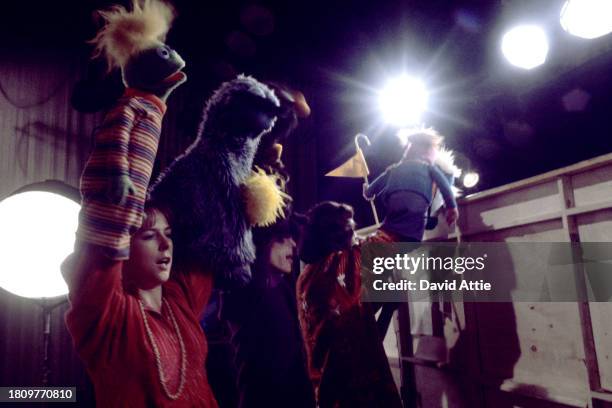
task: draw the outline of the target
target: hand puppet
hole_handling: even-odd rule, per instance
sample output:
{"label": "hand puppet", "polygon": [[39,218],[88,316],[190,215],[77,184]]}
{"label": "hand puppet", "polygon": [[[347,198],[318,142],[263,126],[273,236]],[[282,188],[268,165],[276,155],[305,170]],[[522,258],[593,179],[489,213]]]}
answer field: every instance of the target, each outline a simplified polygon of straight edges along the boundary
{"label": "hand puppet", "polygon": [[164,3],[154,0],[134,1],[129,11],[120,5],[99,13],[105,24],[92,41],[95,46],[95,56],[105,56],[109,69],[120,68],[126,91],[114,108],[109,111],[95,136],[95,146],[82,174],[80,185],[82,204],[76,241],[98,246],[112,259],[129,259],[130,233],[141,226],[146,193],[157,151],[163,117],[166,109],[165,100],[174,89],[186,80],[185,74],[181,72],[185,64],[182,58],[163,42],[173,18],[173,10]]}
{"label": "hand puppet", "polygon": [[167,207],[173,215],[172,219],[175,256],[177,263],[196,264],[204,270],[209,270],[214,273],[217,286],[246,284],[250,278],[250,265],[254,260],[255,254],[251,226],[272,223],[282,212],[284,198],[277,185],[264,174],[252,171],[253,161],[262,136],[272,129],[279,111],[279,100],[269,87],[251,77],[241,75],[234,80],[224,83],[212,96],[206,104],[197,137],[193,144],[164,171],[150,189],[150,200],[156,204]]}
{"label": "hand puppet", "polygon": [[285,168],[282,158],[283,143],[287,140],[298,124],[298,120],[310,116],[310,109],[303,94],[300,91],[294,90],[285,85],[274,82],[268,82],[267,85],[271,87],[274,91],[279,100],[280,105],[276,123],[271,131],[262,136],[261,142],[254,159],[254,166],[262,170],[267,174],[276,176],[281,188],[285,191],[285,186],[289,179],[289,175]]}
{"label": "hand puppet", "polygon": [[[261,227],[254,228],[253,232],[257,240],[257,236],[264,236],[273,235],[280,226],[289,224],[299,224],[300,215],[292,211],[292,198],[288,195],[287,186],[289,175],[282,160],[283,144],[287,141],[299,124],[299,120],[308,117],[311,112],[304,96],[301,92],[277,82],[265,82],[268,86],[272,88],[280,103],[279,112],[274,126],[271,131],[263,135],[258,149],[254,159],[254,171],[263,172],[276,181],[279,188],[284,193],[285,203],[284,218],[276,223]],[[251,203],[250,208],[254,207]]]}

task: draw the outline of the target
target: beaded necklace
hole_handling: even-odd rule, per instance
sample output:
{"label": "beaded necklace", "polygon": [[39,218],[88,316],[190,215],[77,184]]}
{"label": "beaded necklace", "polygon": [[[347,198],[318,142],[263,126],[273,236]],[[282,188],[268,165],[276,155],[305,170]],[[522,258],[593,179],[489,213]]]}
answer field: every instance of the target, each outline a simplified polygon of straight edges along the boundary
{"label": "beaded necklace", "polygon": [[181,357],[180,380],[177,392],[173,394],[169,390],[167,384],[167,380],[163,372],[160,354],[148,321],[142,301],[138,299],[139,304],[146,332],[154,352],[160,383],[164,392],[170,399],[175,400],[179,398],[181,394],[185,384],[186,358],[186,352],[184,342],[174,315],[170,306],[166,299],[163,299],[163,304],[167,309],[179,342],[181,351]]}

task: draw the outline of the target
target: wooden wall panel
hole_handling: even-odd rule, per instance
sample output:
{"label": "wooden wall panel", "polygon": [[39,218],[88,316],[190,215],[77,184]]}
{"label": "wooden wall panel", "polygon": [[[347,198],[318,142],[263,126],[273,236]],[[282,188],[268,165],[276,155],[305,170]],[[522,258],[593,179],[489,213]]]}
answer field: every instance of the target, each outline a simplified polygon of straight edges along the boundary
{"label": "wooden wall panel", "polygon": [[[476,304],[475,309],[477,314],[478,350],[474,351],[481,355],[482,375],[490,380],[494,378],[519,384],[529,384],[559,398],[576,398],[577,394],[586,401],[588,393],[586,369],[583,362],[584,354],[582,347],[579,312],[575,303],[517,303]],[[532,242],[558,242],[566,240],[561,220],[553,220],[471,236],[468,240],[476,242],[497,242],[504,241],[509,243]],[[513,265],[513,269],[530,270],[529,262],[538,261],[518,255],[508,262]],[[532,270],[542,270],[535,266]],[[547,263],[545,259],[538,260]]]}
{"label": "wooden wall panel", "polygon": [[[513,382],[521,384],[528,384],[541,387],[550,397],[579,399],[586,402],[588,398],[588,379],[587,372],[584,362],[584,353],[583,342],[580,328],[581,324],[578,307],[575,303],[514,303],[514,311],[516,315],[516,330],[520,344],[521,354],[514,368]],[[491,353],[490,364],[495,365],[495,355]]]}
{"label": "wooden wall panel", "polygon": [[577,217],[577,226],[581,242],[612,242],[612,209],[609,209],[586,214]]}
{"label": "wooden wall panel", "polygon": [[462,212],[460,225],[464,231],[476,232],[486,226],[490,229],[498,229],[507,226],[508,222],[518,223],[546,214],[560,210],[560,204],[558,198],[558,188],[554,181],[537,185],[533,188],[524,188],[501,195],[495,195],[472,202],[468,205],[461,207]]}
{"label": "wooden wall panel", "polygon": [[[515,302],[490,304],[463,304],[468,330],[461,335],[469,340],[462,348],[466,355],[458,368],[457,377],[449,381],[464,383],[461,377],[466,376],[480,386],[471,399],[476,406],[508,407],[513,406],[608,406],[612,400],[612,343],[611,302],[586,304],[578,302],[550,303]],[[612,153],[502,187],[460,199],[460,235],[441,227],[427,234],[427,239],[440,241],[493,242],[612,242]],[[526,271],[533,260],[521,259],[520,255],[512,254],[510,263]],[[601,282],[587,281],[587,291],[601,290]],[[581,282],[575,281],[576,291],[581,292]],[[439,391],[447,388],[448,384],[438,384]]]}
{"label": "wooden wall panel", "polygon": [[[612,318],[612,303],[608,302],[597,302],[595,303],[590,303],[590,307],[597,359],[599,370],[601,387],[606,390],[612,391]],[[577,218],[577,223],[580,237],[582,242],[612,242],[612,210],[605,210],[583,215]],[[612,280],[608,283],[612,285]]]}
{"label": "wooden wall panel", "polygon": [[590,303],[590,309],[591,313],[597,358],[599,370],[601,387],[606,390],[612,391],[612,318],[612,303],[597,303]]}
{"label": "wooden wall panel", "polygon": [[608,166],[595,169],[590,171],[577,174],[571,177],[575,203],[576,206],[583,206],[600,202],[610,201],[612,198],[612,166]]}
{"label": "wooden wall panel", "polygon": [[487,407],[504,408],[559,408],[582,407],[586,405],[581,401],[576,401],[571,399],[567,399],[558,401],[551,401],[545,391],[525,384],[514,388],[510,388],[507,392],[488,388],[485,392],[485,403]]}

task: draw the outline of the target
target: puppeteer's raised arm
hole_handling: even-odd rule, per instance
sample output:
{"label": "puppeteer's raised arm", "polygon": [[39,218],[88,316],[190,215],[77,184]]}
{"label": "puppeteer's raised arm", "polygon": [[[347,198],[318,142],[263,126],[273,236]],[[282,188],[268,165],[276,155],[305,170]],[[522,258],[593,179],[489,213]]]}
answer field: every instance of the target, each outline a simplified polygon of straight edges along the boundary
{"label": "puppeteer's raised arm", "polygon": [[389,170],[387,170],[380,175],[369,185],[365,186],[364,191],[364,197],[367,199],[372,199],[377,195],[381,193],[386,185],[389,174]]}

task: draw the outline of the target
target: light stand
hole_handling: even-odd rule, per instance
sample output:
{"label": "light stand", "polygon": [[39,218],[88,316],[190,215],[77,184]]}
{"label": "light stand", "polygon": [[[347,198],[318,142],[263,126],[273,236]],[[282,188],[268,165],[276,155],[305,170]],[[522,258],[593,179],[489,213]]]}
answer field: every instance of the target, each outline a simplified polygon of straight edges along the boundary
{"label": "light stand", "polygon": [[58,299],[52,298],[44,298],[36,299],[35,302],[41,307],[43,315],[43,366],[42,385],[47,386],[49,381],[49,377],[51,373],[49,347],[50,349],[51,331],[51,315],[53,310],[59,306],[63,305],[67,300],[67,296],[63,296]]}

